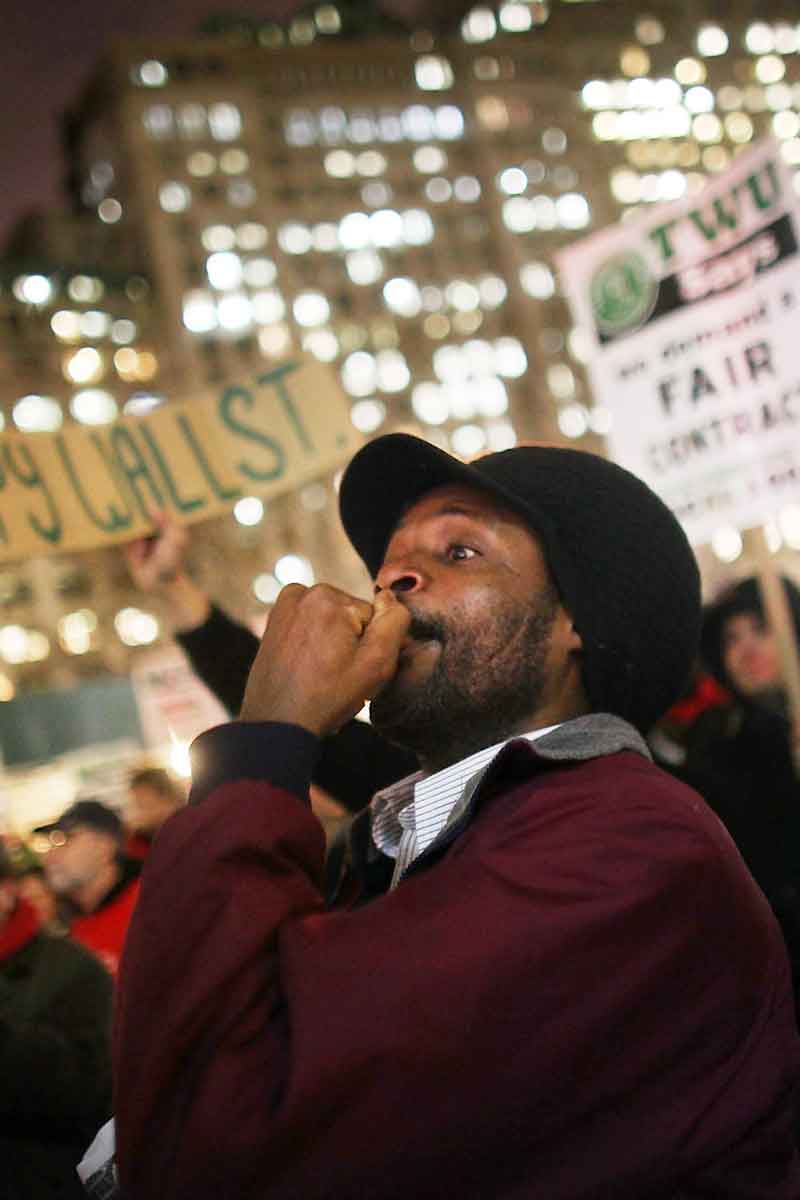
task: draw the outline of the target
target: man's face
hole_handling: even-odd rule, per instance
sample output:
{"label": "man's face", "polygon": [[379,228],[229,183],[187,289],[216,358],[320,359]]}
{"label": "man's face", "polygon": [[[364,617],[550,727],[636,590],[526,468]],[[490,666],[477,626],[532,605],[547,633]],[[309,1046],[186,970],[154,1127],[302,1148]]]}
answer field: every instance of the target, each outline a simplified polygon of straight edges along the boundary
{"label": "man's face", "polygon": [[394,532],[376,581],[378,587],[392,589],[411,612],[412,621],[394,678],[371,703],[371,720],[381,733],[415,750],[431,770],[512,735],[571,716],[564,710],[581,692],[576,654],[581,642],[558,598],[536,537],[522,519],[477,488],[447,485],[427,494],[409,510]]}
{"label": "man's face", "polygon": [[43,863],[46,876],[53,890],[60,895],[69,895],[92,883],[97,877],[116,857],[116,842],[111,836],[87,826],[77,826],[64,833],[64,843],[54,845],[44,857]]}
{"label": "man's face", "polygon": [[774,636],[757,613],[750,612],[733,615],[724,624],[722,636],[723,663],[728,676],[739,693],[746,696],[755,696],[781,686],[781,678],[779,654]]}
{"label": "man's face", "polygon": [[148,833],[155,833],[175,809],[173,804],[159,791],[149,784],[142,783],[131,786],[129,794],[129,810],[128,814],[132,825],[137,830]]}

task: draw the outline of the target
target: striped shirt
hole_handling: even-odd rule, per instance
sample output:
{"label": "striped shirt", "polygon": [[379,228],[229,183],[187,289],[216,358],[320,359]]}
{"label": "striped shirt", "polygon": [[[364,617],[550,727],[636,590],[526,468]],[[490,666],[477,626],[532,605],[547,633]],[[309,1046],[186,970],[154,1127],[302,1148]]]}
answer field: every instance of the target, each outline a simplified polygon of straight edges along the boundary
{"label": "striped shirt", "polygon": [[[417,772],[378,792],[371,802],[371,825],[373,841],[379,850],[396,861],[391,886],[396,886],[405,870],[435,839],[444,827],[454,807],[463,794],[466,784],[477,773],[487,767],[510,738],[481,750],[456,763],[429,776]],[[553,726],[520,735],[531,741],[551,732],[559,726]]]}

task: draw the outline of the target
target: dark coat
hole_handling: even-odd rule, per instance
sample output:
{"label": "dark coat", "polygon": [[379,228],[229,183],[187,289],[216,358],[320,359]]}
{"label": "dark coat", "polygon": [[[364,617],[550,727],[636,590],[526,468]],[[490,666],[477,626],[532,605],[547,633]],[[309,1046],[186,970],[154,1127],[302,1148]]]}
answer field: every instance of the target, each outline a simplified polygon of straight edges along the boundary
{"label": "dark coat", "polygon": [[67,938],[56,938],[39,933],[0,964],[0,1196],[5,1200],[71,1200],[83,1196],[75,1166],[111,1110],[110,1033],[112,986],[109,975],[93,956]]}
{"label": "dark coat", "polygon": [[572,720],[532,744],[517,739],[471,784],[438,837],[410,867],[396,888],[353,910],[326,911],[322,890],[324,842],[305,799],[318,739],[294,725],[236,723],[210,731],[195,742],[193,802],[161,831],[145,869],[120,975],[116,1034],[118,1161],[125,1200],[363,1200],[439,1200],[443,1195],[478,1200],[798,1200],[800,1176],[793,1126],[800,1057],[785,951],[772,913],[719,822],[697,795],[651,764],[639,735],[622,721],[603,715]]}

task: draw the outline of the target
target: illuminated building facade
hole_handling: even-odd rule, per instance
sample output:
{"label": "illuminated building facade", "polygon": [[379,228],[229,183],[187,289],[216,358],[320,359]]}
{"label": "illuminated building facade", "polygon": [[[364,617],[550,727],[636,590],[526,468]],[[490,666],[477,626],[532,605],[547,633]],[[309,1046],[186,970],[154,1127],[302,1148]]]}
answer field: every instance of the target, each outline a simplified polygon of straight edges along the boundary
{"label": "illuminated building facade", "polygon": [[[135,252],[159,338],[133,351],[162,374],[138,382],[168,400],[250,377],[298,349],[332,365],[351,401],[353,422],[366,436],[413,424],[437,443],[465,457],[527,438],[564,439],[597,450],[610,418],[602,403],[592,405],[582,369],[583,351],[558,290],[553,257],[559,247],[646,204],[674,199],[698,188],[754,138],[770,130],[779,138],[787,163],[800,167],[800,28],[794,4],[780,0],[654,2],[508,0],[498,8],[477,7],[451,32],[350,36],[348,12],[326,3],[295,18],[288,27],[242,24],[178,43],[127,44],[109,56],[68,121],[74,201],[86,220],[113,232]],[[278,581],[319,576],[357,587],[355,565],[334,527],[332,481],[322,481],[274,504],[265,520],[256,501],[208,532],[216,556],[208,578],[224,568],[240,613],[271,599]],[[59,340],[69,325],[72,350],[89,366],[86,314],[62,298],[26,300]],[[111,392],[116,412],[125,405],[115,349],[90,386]]]}

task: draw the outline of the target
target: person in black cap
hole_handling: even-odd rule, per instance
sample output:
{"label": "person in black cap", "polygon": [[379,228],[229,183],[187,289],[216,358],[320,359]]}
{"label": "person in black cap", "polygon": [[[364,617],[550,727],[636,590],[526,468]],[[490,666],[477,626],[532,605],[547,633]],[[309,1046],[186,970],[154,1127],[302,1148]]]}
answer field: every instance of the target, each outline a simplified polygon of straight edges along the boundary
{"label": "person in black cap", "polygon": [[11,864],[0,843],[0,1195],[7,1200],[78,1200],[82,1194],[74,1166],[98,1124],[109,1114],[111,1103],[110,1035],[112,986],[107,973],[93,956],[67,938],[48,936],[37,913],[23,898]]}
{"label": "person in black cap", "polygon": [[112,975],[116,974],[129,922],[138,897],[140,865],[123,854],[124,828],[119,815],[96,799],[79,800],[68,808],[58,820],[38,827],[35,832],[49,835],[50,847],[43,860],[46,877],[53,890],[66,904],[64,915],[70,935],[98,956]]}
{"label": "person in black cap", "polygon": [[[452,1194],[484,1200],[795,1199],[800,1193],[793,1106],[800,1056],[785,949],[773,915],[719,821],[696,794],[652,764],[642,734],[681,691],[696,648],[700,614],[699,576],[689,544],[669,510],[633,475],[596,456],[556,447],[526,446],[463,464],[417,438],[390,434],[359,450],[343,477],[339,501],[345,529],[375,580],[371,603],[324,585],[285,588],[274,608],[249,680],[239,721],[209,731],[194,742],[191,804],[162,830],[149,859],[121,970],[116,1032],[118,1167],[125,1200],[184,1200],[197,1195],[316,1200],[423,1200]],[[306,800],[319,740],[351,719],[367,697],[378,730],[420,756],[422,771],[379,794],[353,828],[349,865],[361,899],[327,907],[322,893],[324,840]]]}

